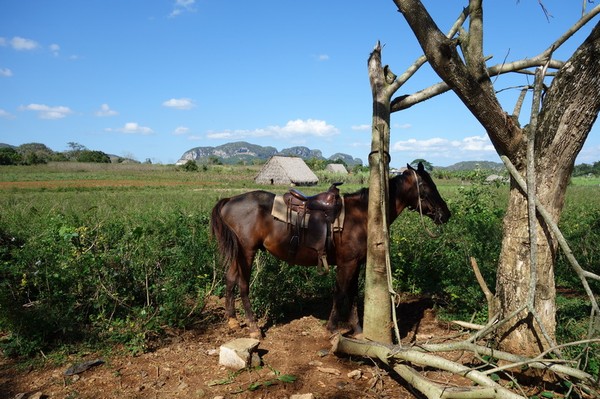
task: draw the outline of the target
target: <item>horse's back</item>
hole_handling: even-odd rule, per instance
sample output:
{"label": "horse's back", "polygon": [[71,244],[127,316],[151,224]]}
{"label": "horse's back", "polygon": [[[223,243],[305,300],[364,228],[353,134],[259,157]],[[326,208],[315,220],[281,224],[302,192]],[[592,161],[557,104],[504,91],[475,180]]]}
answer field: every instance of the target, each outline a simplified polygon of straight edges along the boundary
{"label": "horse's back", "polygon": [[221,213],[222,217],[227,219],[232,218],[238,218],[255,217],[255,215],[265,213],[270,214],[275,196],[275,194],[261,190],[257,190],[238,195],[228,198],[221,208]]}
{"label": "horse's back", "polygon": [[271,214],[275,194],[266,191],[258,190],[231,197],[222,205],[219,211],[219,215],[223,222],[227,224],[235,233],[240,240],[248,245],[253,246],[260,245],[268,231],[272,228],[273,218]]}

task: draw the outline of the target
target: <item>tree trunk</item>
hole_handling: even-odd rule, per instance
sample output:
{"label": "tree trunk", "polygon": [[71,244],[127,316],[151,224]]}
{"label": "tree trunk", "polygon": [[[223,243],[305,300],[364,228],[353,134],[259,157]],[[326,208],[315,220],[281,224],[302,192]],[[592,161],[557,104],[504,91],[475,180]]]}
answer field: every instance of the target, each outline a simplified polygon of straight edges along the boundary
{"label": "tree trunk", "polygon": [[[600,110],[600,28],[597,24],[587,39],[558,72],[544,98],[535,133],[534,163],[537,171],[535,191],[540,202],[558,223],[563,206],[568,182],[577,156]],[[469,31],[461,33],[459,39],[451,40],[442,35],[420,0],[393,0],[417,37],[431,67],[463,102],[486,130],[499,155],[506,156],[524,177],[526,173],[527,135],[515,116],[508,115],[501,107],[486,69],[483,54],[483,15],[482,0],[469,0]],[[524,354],[535,354],[550,346],[555,334],[555,300],[554,269],[557,247],[551,232],[538,218],[535,294],[532,308],[538,320],[533,322],[533,313],[525,311],[499,329],[500,348]],[[523,307],[529,299],[531,268],[529,251],[530,245],[526,194],[512,182],[508,207],[503,226],[504,234],[497,275],[496,294],[499,300],[501,318],[510,315]],[[541,65],[551,57],[554,44],[544,55]],[[463,56],[457,51],[460,45]]]}
{"label": "tree trunk", "polygon": [[365,282],[364,321],[364,334],[367,339],[383,343],[392,343],[391,301],[388,285],[387,265],[389,261],[389,251],[388,190],[390,126],[390,100],[393,92],[389,90],[386,78],[386,73],[392,74],[387,70],[381,67],[381,48],[378,42],[375,48],[369,57],[368,66],[373,98],[373,111],[371,152],[369,156],[370,175],[369,186],[367,256]]}
{"label": "tree trunk", "polygon": [[[558,224],[565,200],[566,191],[576,157],[584,143],[600,109],[600,24],[598,24],[587,39],[555,77],[545,97],[545,101],[539,116],[535,142],[536,188],[538,199],[551,215],[554,222]],[[504,238],[498,267],[496,292],[501,305],[501,317],[506,316],[517,310],[524,302],[528,295],[531,270],[529,255],[529,243],[527,225],[521,221],[527,218],[527,203],[524,195],[514,183],[511,187],[508,207],[504,222]],[[553,340],[556,324],[554,268],[557,251],[557,243],[549,228],[543,223],[538,227],[537,262],[534,309],[549,337]],[[499,330],[499,337],[503,349],[517,353],[532,355],[548,348],[550,344],[544,339],[539,325],[528,312],[522,312],[514,322]],[[520,172],[523,176],[527,173],[521,165]],[[524,164],[520,157],[514,161]]]}

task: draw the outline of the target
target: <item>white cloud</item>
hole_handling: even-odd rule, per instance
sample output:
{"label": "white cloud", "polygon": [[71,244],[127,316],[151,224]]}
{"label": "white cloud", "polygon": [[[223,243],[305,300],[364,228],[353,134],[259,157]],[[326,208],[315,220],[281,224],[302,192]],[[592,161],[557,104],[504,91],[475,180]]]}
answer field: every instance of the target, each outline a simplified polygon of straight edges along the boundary
{"label": "white cloud", "polygon": [[411,139],[402,141],[398,141],[392,144],[392,151],[397,152],[405,152],[414,157],[419,157],[427,159],[427,157],[437,158],[458,159],[472,158],[474,156],[483,158],[495,153],[495,149],[486,135],[480,136],[471,136],[456,140],[451,140],[443,138],[432,138],[423,140]]}
{"label": "white cloud", "polygon": [[142,126],[135,122],[129,122],[124,125],[124,127],[116,129],[116,131],[127,134],[135,134],[148,135],[154,133],[154,132],[151,128]]}
{"label": "white cloud", "polygon": [[261,137],[271,137],[279,139],[287,139],[298,136],[330,137],[339,134],[339,130],[335,126],[327,124],[326,121],[310,119],[306,120],[296,119],[287,122],[285,126],[280,126],[276,125],[252,130],[227,130],[220,132],[209,132],[206,137],[213,139],[241,139]]}
{"label": "white cloud", "polygon": [[195,0],[175,0],[175,1],[172,12],[169,15],[169,17],[175,17],[180,15],[184,12],[188,11],[189,12],[194,12],[195,10]]}
{"label": "white cloud", "polygon": [[16,117],[5,110],[4,109],[0,109],[0,118],[9,119],[13,119]]}
{"label": "white cloud", "polygon": [[0,76],[5,77],[11,77],[13,75],[12,70],[11,70],[8,68],[0,68]]}
{"label": "white cloud", "polygon": [[60,51],[60,46],[57,44],[51,44],[49,47],[50,51],[52,52],[54,56],[58,56]]}
{"label": "white cloud", "polygon": [[189,133],[190,129],[188,127],[180,126],[179,126],[171,133],[174,135],[183,135]]}
{"label": "white cloud", "polygon": [[22,106],[18,109],[22,110],[38,112],[38,116],[43,119],[61,119],[65,117],[73,112],[69,107],[61,106],[54,106],[54,107],[42,104],[30,104],[26,106]]}
{"label": "white cloud", "polygon": [[[355,131],[370,131],[372,127],[372,125],[368,124],[362,124],[360,125],[355,125],[351,126],[351,129]],[[405,124],[396,124],[392,126],[392,128],[397,129],[409,129],[413,126],[412,125],[407,123]]]}
{"label": "white cloud", "polygon": [[33,40],[20,37],[16,36],[18,37],[14,37],[10,40],[10,44],[13,48],[13,49],[21,51],[32,50],[36,49],[39,46],[37,42]]}
{"label": "white cloud", "polygon": [[458,142],[445,139],[441,138],[430,138],[432,139],[423,140],[411,139],[404,141],[399,141],[393,144],[393,150],[400,151],[424,151],[428,150],[435,151],[446,149],[450,150],[450,147],[458,147]]}
{"label": "white cloud", "polygon": [[105,103],[106,104],[102,104],[99,110],[95,112],[95,115],[99,117],[108,117],[118,115],[118,112],[111,109],[110,109],[109,105]]}
{"label": "white cloud", "polygon": [[191,109],[195,107],[194,101],[188,98],[183,98],[177,99],[173,98],[163,102],[163,104],[162,105],[169,108],[173,108],[183,110],[187,110]]}
{"label": "white cloud", "polygon": [[467,137],[463,139],[464,146],[464,150],[469,151],[495,151],[493,146],[489,139],[485,134],[481,136],[475,136]]}
{"label": "white cloud", "polygon": [[316,55],[315,57],[317,61],[327,61],[329,60],[329,56],[326,54],[318,54],[320,55]]}

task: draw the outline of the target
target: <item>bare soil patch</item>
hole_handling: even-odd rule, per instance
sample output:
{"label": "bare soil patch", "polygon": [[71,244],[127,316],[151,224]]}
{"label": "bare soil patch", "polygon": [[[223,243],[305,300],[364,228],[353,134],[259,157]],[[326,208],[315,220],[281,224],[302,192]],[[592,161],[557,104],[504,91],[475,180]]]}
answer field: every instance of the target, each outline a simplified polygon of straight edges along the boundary
{"label": "bare soil patch", "polygon": [[[248,336],[245,330],[229,331],[223,316],[222,301],[218,300],[210,311],[217,316],[212,322],[187,331],[173,331],[169,337],[160,341],[153,350],[138,356],[122,354],[103,357],[103,363],[76,375],[66,377],[65,372],[72,364],[98,359],[100,355],[75,356],[62,366],[49,366],[28,370],[20,370],[11,360],[0,357],[0,398],[178,398],[287,398],[295,394],[313,394],[315,398],[418,398],[422,397],[378,363],[364,358],[341,357],[331,353],[330,337],[324,326],[325,321],[312,315],[306,315],[266,329],[264,338],[259,345],[259,353],[263,363],[263,367],[235,372],[219,365],[219,346],[233,339]],[[456,334],[447,323],[441,322],[435,317],[431,301],[419,299],[403,305],[401,332],[405,344],[438,341]],[[437,372],[427,372],[429,377],[443,384],[456,385],[471,384],[459,377]],[[453,354],[455,360],[466,354]]]}

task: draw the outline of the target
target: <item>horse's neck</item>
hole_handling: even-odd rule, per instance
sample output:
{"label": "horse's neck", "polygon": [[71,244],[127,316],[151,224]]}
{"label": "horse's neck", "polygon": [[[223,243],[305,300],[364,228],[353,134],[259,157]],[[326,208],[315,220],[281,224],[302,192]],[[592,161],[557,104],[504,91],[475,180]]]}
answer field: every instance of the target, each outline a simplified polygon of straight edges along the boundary
{"label": "horse's neck", "polygon": [[389,189],[389,223],[391,224],[409,204],[410,201],[409,196],[410,187],[411,183],[408,180],[405,175],[399,175],[390,180]]}
{"label": "horse's neck", "polygon": [[[403,176],[399,177],[395,177],[396,181],[390,180],[389,188],[388,211],[388,216],[390,225],[408,205],[406,195],[405,182]],[[369,198],[368,191],[362,194],[357,193],[344,196],[345,205],[347,214],[352,213],[350,210],[356,211],[363,216],[366,224]]]}

